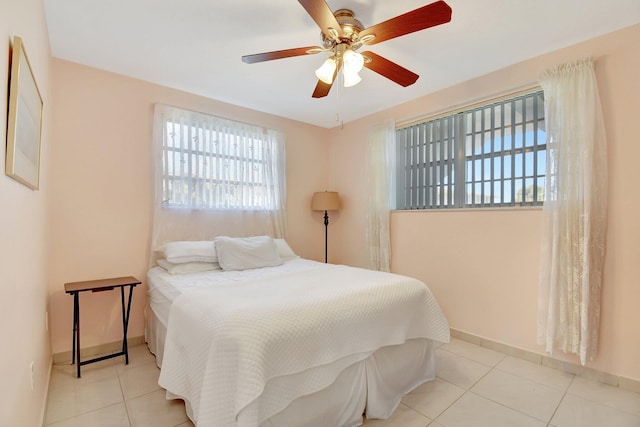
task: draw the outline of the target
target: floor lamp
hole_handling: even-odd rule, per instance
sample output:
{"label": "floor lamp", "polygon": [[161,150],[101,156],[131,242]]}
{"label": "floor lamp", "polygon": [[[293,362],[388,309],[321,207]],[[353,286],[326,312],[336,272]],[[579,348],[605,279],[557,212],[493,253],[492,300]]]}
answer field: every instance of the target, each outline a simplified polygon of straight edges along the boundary
{"label": "floor lamp", "polygon": [[325,192],[317,192],[313,194],[311,206],[312,211],[324,211],[325,239],[325,263],[327,263],[327,254],[328,232],[328,228],[329,220],[328,211],[333,211],[341,209],[341,201],[337,192],[323,191]]}

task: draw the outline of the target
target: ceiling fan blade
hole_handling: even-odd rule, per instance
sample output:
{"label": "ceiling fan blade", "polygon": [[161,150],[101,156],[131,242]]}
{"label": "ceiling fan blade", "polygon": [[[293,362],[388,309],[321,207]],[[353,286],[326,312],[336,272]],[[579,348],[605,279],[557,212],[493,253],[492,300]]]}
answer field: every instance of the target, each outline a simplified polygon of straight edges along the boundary
{"label": "ceiling fan blade", "polygon": [[449,5],[443,1],[437,1],[437,2],[427,5],[370,27],[360,32],[360,39],[367,35],[375,35],[375,38],[366,44],[371,45],[428,28],[449,22],[451,18],[452,11]]}
{"label": "ceiling fan blade", "polygon": [[319,79],[312,95],[313,98],[319,98],[326,97],[330,91],[332,86],[332,84],[327,84],[320,80]]}
{"label": "ceiling fan blade", "polygon": [[362,55],[371,59],[371,61],[365,61],[364,66],[369,69],[391,80],[404,87],[411,85],[416,82],[419,77],[420,76],[403,67],[391,61],[372,52],[366,51],[368,52],[362,52]]}
{"label": "ceiling fan blade", "polygon": [[320,28],[323,33],[328,37],[333,38],[329,32],[330,28],[335,30],[340,38],[343,34],[342,30],[332,11],[324,0],[298,0],[307,12]]}
{"label": "ceiling fan blade", "polygon": [[326,97],[329,93],[332,87],[333,83],[335,83],[339,72],[342,66],[342,60],[338,59],[335,70],[333,76],[332,83],[328,84],[320,80],[319,79],[312,95],[313,98],[319,98]]}
{"label": "ceiling fan blade", "polygon": [[310,46],[308,47],[304,47],[268,52],[243,56],[242,61],[249,64],[254,63],[285,58],[319,53],[324,50],[317,46]]}

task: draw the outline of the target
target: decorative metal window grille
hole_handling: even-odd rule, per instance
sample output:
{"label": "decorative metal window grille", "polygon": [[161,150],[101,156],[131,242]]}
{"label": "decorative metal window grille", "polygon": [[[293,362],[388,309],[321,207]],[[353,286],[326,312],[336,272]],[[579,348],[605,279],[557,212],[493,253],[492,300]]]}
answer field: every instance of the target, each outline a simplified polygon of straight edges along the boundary
{"label": "decorative metal window grille", "polygon": [[543,91],[539,91],[473,108],[396,130],[397,157],[397,210],[521,206],[539,206],[544,202],[546,159],[546,140]]}
{"label": "decorative metal window grille", "polygon": [[176,109],[176,114],[164,114],[162,121],[163,142],[162,151],[162,180],[163,206],[214,209],[247,209],[268,210],[280,208],[279,180],[285,178],[278,176],[284,161],[283,141],[280,134],[275,131],[202,114]]}

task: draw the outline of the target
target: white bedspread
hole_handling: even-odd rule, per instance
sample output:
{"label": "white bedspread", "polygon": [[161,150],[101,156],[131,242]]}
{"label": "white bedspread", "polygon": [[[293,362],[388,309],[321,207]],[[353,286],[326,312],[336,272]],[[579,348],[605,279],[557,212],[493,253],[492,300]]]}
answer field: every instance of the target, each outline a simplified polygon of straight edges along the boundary
{"label": "white bedspread", "polygon": [[295,398],[315,392],[331,384],[343,369],[366,358],[379,348],[403,343],[412,338],[425,338],[445,342],[449,340],[448,323],[436,301],[425,284],[414,279],[387,273],[311,262],[303,271],[290,271],[277,276],[185,290],[175,299],[170,312],[163,363],[159,382],[168,392],[190,401],[193,418],[202,426],[255,426],[282,410]]}

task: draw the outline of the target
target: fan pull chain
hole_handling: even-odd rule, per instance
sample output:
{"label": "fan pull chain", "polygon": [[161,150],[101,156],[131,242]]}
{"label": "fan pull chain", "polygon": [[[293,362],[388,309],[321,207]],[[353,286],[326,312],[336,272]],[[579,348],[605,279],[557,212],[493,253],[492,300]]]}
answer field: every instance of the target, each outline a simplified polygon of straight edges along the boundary
{"label": "fan pull chain", "polygon": [[344,128],[344,122],[342,118],[342,107],[341,96],[343,84],[343,78],[342,73],[338,72],[335,81],[337,87],[336,94],[336,100],[337,104],[336,109],[337,110],[336,115],[336,123],[340,123],[341,129],[342,131]]}

